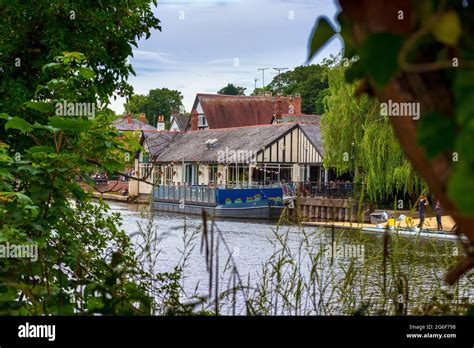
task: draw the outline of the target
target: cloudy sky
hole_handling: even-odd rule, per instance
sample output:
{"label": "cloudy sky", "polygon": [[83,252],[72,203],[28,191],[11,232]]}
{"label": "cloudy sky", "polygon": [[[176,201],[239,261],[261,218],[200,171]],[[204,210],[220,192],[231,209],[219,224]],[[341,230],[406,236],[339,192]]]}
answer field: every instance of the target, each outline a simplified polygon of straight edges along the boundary
{"label": "cloudy sky", "polygon": [[[281,67],[293,69],[297,66],[305,64],[308,50],[308,40],[317,17],[323,15],[334,21],[339,6],[331,0],[197,0],[158,0],[158,5],[154,12],[161,22],[162,31],[154,31],[149,39],[140,41],[130,61],[138,76],[131,76],[129,81],[137,94],[147,94],[150,89],[167,87],[181,91],[184,97],[183,103],[187,111],[191,109],[196,93],[215,93],[229,82],[247,88],[246,94],[252,93],[257,78],[257,86],[262,87],[262,74],[257,68],[268,68]],[[337,54],[343,45],[336,38],[310,63],[317,63],[331,54]],[[112,102],[111,108],[119,113],[123,112],[124,99],[118,99]],[[275,76],[276,70],[265,70],[265,85]]]}

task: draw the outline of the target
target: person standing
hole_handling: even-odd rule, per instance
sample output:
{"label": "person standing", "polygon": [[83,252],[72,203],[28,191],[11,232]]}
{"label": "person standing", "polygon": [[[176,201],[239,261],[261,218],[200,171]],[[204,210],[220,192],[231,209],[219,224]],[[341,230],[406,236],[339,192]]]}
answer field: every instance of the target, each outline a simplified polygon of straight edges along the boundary
{"label": "person standing", "polygon": [[436,218],[437,224],[437,228],[438,230],[442,230],[443,229],[442,224],[442,208],[441,204],[439,200],[436,200],[435,206]]}
{"label": "person standing", "polygon": [[422,229],[425,217],[425,210],[428,205],[428,201],[426,197],[422,194],[419,199],[418,206],[419,204],[419,212],[420,222],[418,226],[418,227],[420,230]]}

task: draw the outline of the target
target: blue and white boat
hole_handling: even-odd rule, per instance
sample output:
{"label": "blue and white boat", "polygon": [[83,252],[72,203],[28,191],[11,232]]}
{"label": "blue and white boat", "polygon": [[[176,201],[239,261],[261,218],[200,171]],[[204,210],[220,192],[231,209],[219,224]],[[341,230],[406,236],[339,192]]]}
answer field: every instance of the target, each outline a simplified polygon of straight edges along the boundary
{"label": "blue and white boat", "polygon": [[152,210],[191,214],[200,214],[204,211],[213,216],[223,218],[258,219],[279,218],[284,207],[283,198],[283,190],[279,187],[245,188],[225,188],[194,186],[175,186],[172,185],[156,187],[153,192]]}

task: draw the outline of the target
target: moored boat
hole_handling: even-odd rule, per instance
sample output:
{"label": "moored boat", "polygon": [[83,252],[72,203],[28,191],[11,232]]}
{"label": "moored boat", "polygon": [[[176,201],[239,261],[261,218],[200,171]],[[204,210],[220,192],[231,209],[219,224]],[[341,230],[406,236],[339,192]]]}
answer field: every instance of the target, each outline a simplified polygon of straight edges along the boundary
{"label": "moored boat", "polygon": [[152,208],[156,210],[189,214],[201,214],[203,210],[212,216],[224,218],[261,219],[275,218],[279,217],[284,206],[283,201],[283,193],[281,187],[243,188],[226,188],[195,186],[175,186],[172,185],[155,187],[153,195]]}

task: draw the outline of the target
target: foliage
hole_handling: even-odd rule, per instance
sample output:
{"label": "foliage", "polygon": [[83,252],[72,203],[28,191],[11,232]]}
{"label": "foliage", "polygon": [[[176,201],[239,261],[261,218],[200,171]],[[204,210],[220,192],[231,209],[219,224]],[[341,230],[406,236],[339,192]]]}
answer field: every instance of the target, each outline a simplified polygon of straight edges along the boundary
{"label": "foliage", "polygon": [[42,73],[42,67],[50,62],[64,51],[73,51],[86,53],[88,58],[86,67],[91,69],[96,76],[89,83],[95,86],[99,100],[103,103],[108,103],[108,98],[114,93],[124,96],[130,94],[133,88],[126,82],[130,73],[134,75],[134,70],[126,61],[132,53],[132,45],[136,47],[139,39],[149,37],[153,29],[160,29],[159,21],[153,14],[149,0],[124,1],[104,0],[100,1],[78,0],[73,2],[61,0],[41,1],[28,0],[19,2],[1,1],[0,6],[1,19],[0,32],[0,67],[2,78],[0,82],[0,111],[14,114],[23,107],[23,103],[32,99],[37,85],[49,81],[50,76]]}
{"label": "foliage", "polygon": [[182,100],[183,98],[180,92],[176,90],[171,90],[167,88],[163,88],[159,89],[151,89],[147,95],[132,95],[125,105],[125,110],[133,114],[145,113],[149,124],[156,125],[157,116],[164,115],[166,124],[169,124],[170,120],[170,115],[178,110],[182,107]]}
{"label": "foliage", "polygon": [[[99,110],[93,119],[82,116],[69,117],[53,116],[53,105],[61,100],[76,101],[91,89],[82,90],[95,77],[82,54],[68,53],[56,59],[55,64],[45,66],[55,78],[37,90],[36,100],[29,102],[26,106],[39,116],[33,125],[20,116],[14,117],[4,114],[7,139],[14,138],[23,133],[35,145],[28,147],[15,147],[11,144],[1,143],[2,181],[0,196],[0,240],[11,245],[36,245],[38,249],[38,260],[10,258],[0,260],[1,268],[0,308],[3,314],[72,314],[76,313],[129,314],[150,314],[150,300],[145,288],[136,280],[140,271],[127,236],[117,228],[119,216],[106,214],[108,208],[102,203],[92,204],[88,195],[77,181],[90,182],[89,173],[97,169],[111,173],[123,168],[124,148],[127,145],[110,125],[114,115],[106,109]],[[76,200],[76,209],[70,204],[71,200]]]}
{"label": "foliage", "polygon": [[[359,93],[366,92],[375,96],[382,102],[393,101],[397,103],[411,102],[420,104],[421,122],[416,119],[391,117],[390,121],[408,157],[433,192],[456,222],[458,231],[469,237],[471,248],[474,243],[474,176],[474,158],[473,154],[474,136],[472,98],[474,94],[474,50],[472,16],[472,6],[468,1],[432,0],[409,2],[398,0],[387,2],[367,2],[359,6],[348,0],[340,0],[341,10],[337,20],[340,26],[339,33],[328,33],[327,26],[316,23],[311,40],[317,44],[311,46],[309,57],[316,55],[327,41],[338,35],[345,41],[344,58],[357,60],[346,74],[348,81],[362,80]],[[447,274],[446,281],[451,285],[463,274],[474,267],[474,259],[466,243],[467,257]]]}
{"label": "foliage", "polygon": [[256,96],[263,95],[268,92],[273,95],[273,91],[269,85],[264,86],[266,87],[259,87],[255,88],[251,94],[249,95],[253,96]]}
{"label": "foliage", "polygon": [[267,87],[272,90],[273,94],[278,94],[287,96],[299,94],[302,99],[302,112],[309,114],[322,114],[324,110],[324,103],[325,91],[328,86],[327,76],[328,66],[331,62],[327,61],[320,65],[315,65],[301,66],[297,67],[293,70],[282,73],[276,76]]}
{"label": "foliage", "polygon": [[219,94],[228,95],[245,95],[245,90],[246,88],[238,86],[233,85],[235,84],[229,83],[224,87],[220,89],[217,93]]}
{"label": "foliage", "polygon": [[354,173],[356,182],[364,182],[367,194],[371,201],[376,202],[387,198],[397,193],[404,194],[415,194],[422,189],[422,183],[409,162],[405,157],[386,116],[380,116],[379,103],[366,95],[354,99],[354,93],[357,88],[357,83],[348,84],[345,80],[344,74],[347,69],[341,64],[331,68],[328,73],[329,86],[325,100],[326,111],[322,116],[321,123],[322,135],[325,151],[325,165],[336,169],[337,175],[349,172]]}

